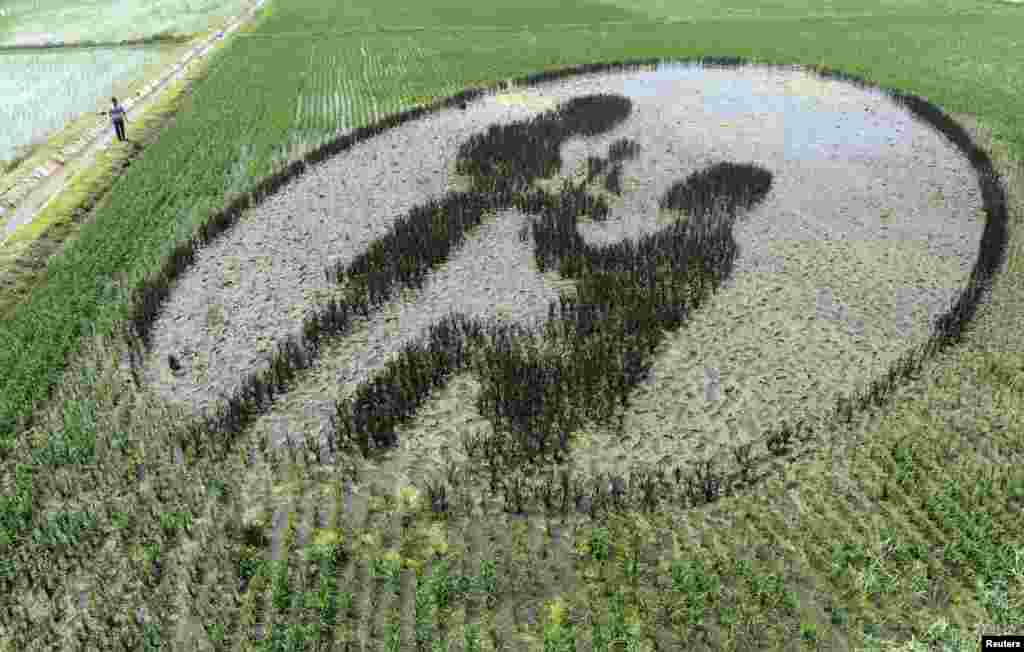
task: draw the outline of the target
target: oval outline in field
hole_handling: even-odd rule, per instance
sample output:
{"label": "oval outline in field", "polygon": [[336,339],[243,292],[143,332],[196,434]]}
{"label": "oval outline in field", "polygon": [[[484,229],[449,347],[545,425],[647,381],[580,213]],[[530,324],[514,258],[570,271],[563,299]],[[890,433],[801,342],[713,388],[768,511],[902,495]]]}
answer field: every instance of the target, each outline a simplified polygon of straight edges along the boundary
{"label": "oval outline in field", "polygon": [[[948,326],[957,326],[957,314],[964,318],[963,323],[969,321],[986,285],[990,283],[1005,251],[1006,237],[1005,222],[1006,218],[1005,199],[987,155],[975,146],[960,127],[934,107],[929,106],[924,100],[903,94],[895,94],[905,101],[904,108],[931,123],[934,130],[944,134],[964,153],[975,169],[981,189],[987,218],[979,249],[982,254],[976,260],[970,276],[971,280],[963,289],[955,307],[940,318],[939,322]],[[324,147],[308,157],[308,162],[321,161],[330,153],[336,153],[388,127],[422,115],[428,111],[413,111],[378,123]],[[536,82],[587,72],[601,72],[599,65],[574,68],[553,73],[545,73],[526,80]],[[434,111],[480,95],[470,90],[434,106]],[[304,168],[306,164],[291,166],[290,174],[293,178]],[[885,91],[872,84],[858,83],[853,79],[854,85]],[[933,335],[927,347],[936,349],[937,336]],[[287,181],[283,177],[264,185],[267,190],[271,184]],[[820,76],[822,71],[810,70]]]}

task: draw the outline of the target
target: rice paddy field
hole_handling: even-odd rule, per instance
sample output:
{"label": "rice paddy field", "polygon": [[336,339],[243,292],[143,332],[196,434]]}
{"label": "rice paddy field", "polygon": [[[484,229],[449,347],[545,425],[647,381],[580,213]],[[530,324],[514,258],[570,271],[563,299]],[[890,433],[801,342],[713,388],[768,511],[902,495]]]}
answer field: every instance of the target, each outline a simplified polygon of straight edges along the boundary
{"label": "rice paddy field", "polygon": [[[1021,226],[1024,213],[1024,60],[1018,55],[1024,8],[1007,2],[766,4],[653,1],[489,4],[439,0],[418,3],[300,0],[266,5],[258,22],[212,59],[163,133],[127,166],[72,240],[47,263],[45,279],[0,322],[0,650],[595,650],[974,650],[984,635],[1024,635],[1024,294]],[[875,106],[838,140],[809,117],[778,123],[758,116],[774,101],[822,109],[861,103],[798,74],[729,105],[726,73],[741,63],[812,69],[901,95],[902,108]],[[627,80],[610,91],[588,75],[637,75],[660,61],[701,61],[709,76],[689,78],[688,102],[655,102],[670,82]],[[913,311],[913,337],[890,336],[894,295],[918,291],[942,297]],[[434,293],[476,301],[498,318],[436,317]],[[855,166],[872,146],[908,155],[879,177]],[[623,236],[633,196],[650,199],[651,229]],[[530,310],[549,316],[541,333],[515,327]],[[815,296],[832,321],[811,333]],[[792,214],[811,225],[797,237],[783,228]],[[558,80],[582,84],[565,98],[547,88]],[[813,150],[833,167],[795,167]],[[684,142],[686,151],[651,159],[652,150]],[[407,316],[422,318],[413,339],[400,334]],[[499,286],[529,267],[532,285]],[[836,320],[837,305],[871,306]],[[806,294],[812,315],[796,323]]]}
{"label": "rice paddy field", "polygon": [[6,0],[0,8],[0,47],[46,44],[70,44],[86,42],[110,43],[148,38],[159,34],[192,34],[215,29],[241,10],[247,3],[241,1],[167,0],[124,3],[105,0],[69,3],[61,0]]}
{"label": "rice paddy field", "polygon": [[58,49],[0,53],[0,91],[5,99],[0,109],[0,161],[14,159],[18,148],[29,143],[42,140],[89,112],[94,114],[109,108],[110,98],[148,70],[166,60],[168,47],[158,46],[99,49]]}

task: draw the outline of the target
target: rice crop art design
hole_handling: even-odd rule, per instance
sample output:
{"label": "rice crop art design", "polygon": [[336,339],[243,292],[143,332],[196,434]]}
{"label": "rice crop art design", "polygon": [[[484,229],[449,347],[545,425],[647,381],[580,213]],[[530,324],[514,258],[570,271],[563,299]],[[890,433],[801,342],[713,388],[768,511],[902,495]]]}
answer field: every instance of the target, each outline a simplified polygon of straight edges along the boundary
{"label": "rice crop art design", "polygon": [[[770,190],[772,173],[755,165],[723,162],[703,170],[673,185],[660,202],[662,208],[684,211],[690,216],[636,242],[628,240],[609,246],[589,246],[578,232],[577,221],[584,214],[599,222],[609,214],[606,200],[589,194],[585,186],[602,174],[608,191],[621,195],[622,162],[637,155],[639,146],[625,138],[612,144],[606,157],[590,157],[585,181],[566,181],[555,195],[530,186],[536,181],[559,173],[561,147],[570,137],[601,135],[624,121],[631,111],[630,99],[612,94],[578,97],[532,121],[493,127],[461,146],[456,171],[472,178],[472,190],[451,197],[448,214],[464,214],[447,225],[477,223],[484,211],[512,208],[540,217],[532,225],[535,258],[541,271],[555,270],[577,282],[576,296],[562,295],[557,306],[551,303],[541,345],[524,346],[537,335],[517,325],[486,323],[457,314],[432,328],[426,340],[405,350],[373,384],[361,386],[353,401],[342,401],[338,414],[342,435],[359,443],[365,455],[370,447],[394,446],[396,423],[413,415],[422,400],[449,377],[472,364],[483,384],[476,409],[491,417],[496,432],[511,432],[515,437],[494,437],[487,447],[500,446],[503,458],[528,463],[550,454],[560,461],[568,451],[568,434],[589,420],[607,421],[644,376],[664,328],[674,330],[728,274],[737,249],[731,234],[736,212],[760,202]],[[374,304],[390,291],[365,276],[364,290]],[[417,286],[422,280],[418,272],[402,279]],[[346,273],[365,271],[358,263]]]}
{"label": "rice crop art design", "polygon": [[[249,374],[191,439],[196,448],[210,444],[208,433],[226,433],[225,445],[291,387],[296,371],[311,366],[326,339],[351,334],[355,316],[368,317],[405,288],[422,290],[433,272],[449,260],[487,215],[512,210],[530,217],[519,239],[533,242],[532,255],[540,272],[554,271],[575,285],[547,306],[547,318],[536,331],[522,324],[480,319],[455,310],[436,320],[387,359],[330,410],[327,447],[342,441],[365,455],[397,445],[397,427],[412,421],[423,404],[455,375],[470,371],[479,383],[475,408],[493,427],[493,433],[466,442],[467,455],[520,466],[567,460],[572,433],[588,424],[620,426],[637,386],[648,377],[665,337],[707,311],[709,301],[729,281],[741,253],[735,230],[744,217],[800,182],[787,167],[782,189],[773,165],[730,156],[689,169],[657,196],[658,209],[674,218],[645,236],[596,245],[581,235],[582,222],[605,223],[611,211],[607,197],[627,197],[631,191],[623,171],[649,147],[631,138],[610,139],[634,112],[633,100],[615,92],[578,93],[554,108],[524,120],[492,125],[460,142],[454,168],[468,180],[468,189],[450,192],[405,211],[388,232],[352,258],[324,269],[327,282],[340,288],[343,297],[320,306],[301,325],[301,337],[288,337],[261,372]],[[960,335],[997,268],[1005,245],[1005,210],[997,181],[985,157],[953,122],[920,100],[903,95],[903,104],[961,149],[975,170],[988,217],[971,277],[950,311],[940,316],[928,343],[900,358],[864,392],[837,398],[834,416],[850,420],[858,405],[880,404],[897,380],[915,371],[923,359]],[[562,155],[580,143],[606,136],[607,154],[586,157],[582,177],[564,178],[553,191],[551,180],[563,170]],[[802,424],[764,433],[770,451],[781,452]],[[450,102],[465,111],[467,94]],[[144,326],[156,303],[135,322]],[[593,192],[595,182],[602,183],[606,193]]]}

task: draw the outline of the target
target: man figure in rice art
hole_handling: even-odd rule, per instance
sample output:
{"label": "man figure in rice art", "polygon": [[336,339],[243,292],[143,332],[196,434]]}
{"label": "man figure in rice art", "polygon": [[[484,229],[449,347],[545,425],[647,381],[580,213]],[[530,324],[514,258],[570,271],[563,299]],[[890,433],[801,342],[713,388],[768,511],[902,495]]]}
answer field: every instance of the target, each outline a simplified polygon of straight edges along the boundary
{"label": "man figure in rice art", "polygon": [[119,141],[123,142],[127,141],[125,130],[126,111],[118,102],[115,96],[112,100],[112,109],[108,113],[111,117],[116,134]]}

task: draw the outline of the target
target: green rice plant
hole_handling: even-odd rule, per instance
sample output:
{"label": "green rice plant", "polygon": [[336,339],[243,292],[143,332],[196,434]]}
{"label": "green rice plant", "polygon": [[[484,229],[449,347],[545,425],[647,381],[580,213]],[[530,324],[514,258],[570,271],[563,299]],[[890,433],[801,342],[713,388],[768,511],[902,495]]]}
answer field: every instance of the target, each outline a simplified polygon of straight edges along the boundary
{"label": "green rice plant", "polygon": [[896,648],[890,643],[886,643],[876,636],[870,634],[865,635],[864,646],[858,649],[867,652],[898,649],[907,652],[967,652],[976,648],[977,643],[973,637],[965,636],[958,624],[949,622],[943,618],[931,624],[920,641],[915,636],[903,646]]}
{"label": "green rice plant", "polygon": [[130,440],[127,432],[120,430],[116,430],[109,434],[109,447],[111,451],[122,453],[126,452],[129,446]]}
{"label": "green rice plant", "polygon": [[343,544],[336,542],[331,542],[329,543],[311,544],[307,549],[307,559],[311,562],[317,564],[322,574],[331,573],[336,573],[340,564],[348,557]]}
{"label": "green rice plant", "polygon": [[849,610],[845,607],[837,607],[832,608],[830,619],[830,621],[833,625],[840,626],[845,626],[849,621]]}
{"label": "green rice plant", "polygon": [[308,650],[315,637],[316,632],[315,625],[307,624],[294,624],[276,623],[270,627],[269,635],[259,642],[259,649],[268,652],[301,652]]}
{"label": "green rice plant", "polygon": [[125,529],[129,527],[132,521],[131,515],[125,512],[116,510],[111,513],[110,518],[111,521],[114,526],[119,529]]}
{"label": "green rice plant", "polygon": [[855,542],[844,542],[833,544],[831,554],[830,573],[835,581],[847,576],[847,569],[852,566],[859,566],[867,560],[867,554],[862,544]]}
{"label": "green rice plant", "polygon": [[9,493],[0,494],[0,549],[10,546],[23,536],[30,528],[35,511],[33,501],[33,470],[29,465],[18,464],[15,469],[13,488]]}
{"label": "green rice plant", "polygon": [[640,575],[640,555],[638,547],[634,547],[630,555],[624,555],[621,562],[623,574],[632,585],[636,588]]}
{"label": "green rice plant", "polygon": [[916,560],[923,561],[929,559],[929,550],[923,543],[899,541],[895,528],[885,527],[879,531],[879,545],[882,550],[881,554],[888,559],[901,563],[912,562]]}
{"label": "green rice plant", "polygon": [[438,610],[442,610],[447,609],[452,599],[455,595],[453,591],[453,582],[449,572],[448,560],[442,559],[435,563],[429,582],[431,589],[431,594],[434,604]]}
{"label": "green rice plant", "polygon": [[207,490],[209,495],[214,498],[223,501],[227,501],[229,494],[229,490],[227,484],[221,480],[214,478],[207,483]]}
{"label": "green rice plant", "polygon": [[40,545],[52,548],[77,546],[91,531],[97,530],[98,523],[94,514],[87,511],[62,511],[50,516],[44,526],[35,530],[33,534],[33,540]]}
{"label": "green rice plant", "polygon": [[892,444],[891,454],[893,465],[892,471],[896,482],[902,486],[915,483],[919,480],[920,474],[915,467],[915,459],[913,453],[913,445],[909,443],[905,445],[901,443]]}
{"label": "green rice plant", "polygon": [[285,613],[291,606],[293,599],[293,591],[289,579],[289,565],[287,559],[282,559],[275,562],[271,561],[267,562],[270,566],[272,592],[271,601],[272,607],[279,613]]}
{"label": "green rice plant", "polygon": [[471,576],[460,575],[451,578],[451,589],[454,595],[464,596],[475,590],[478,584],[478,578]]}
{"label": "green rice plant", "polygon": [[592,559],[596,561],[606,561],[610,555],[610,534],[607,528],[599,527],[592,530],[590,541],[590,550]]}
{"label": "green rice plant", "polygon": [[152,564],[158,561],[160,556],[161,550],[160,543],[152,543],[146,544],[143,546],[144,558],[148,563]]}
{"label": "green rice plant", "polygon": [[614,650],[627,650],[631,652],[639,652],[641,640],[639,624],[628,624],[625,615],[625,598],[621,592],[615,591],[609,597],[608,622],[602,624],[595,619],[592,625],[592,634],[593,648],[595,652],[610,652]]}
{"label": "green rice plant", "polygon": [[339,605],[339,599],[334,576],[321,575],[320,583],[315,593],[310,593],[305,596],[305,607],[312,610],[316,613],[318,626],[322,635],[336,625]]}
{"label": "green rice plant", "polygon": [[743,558],[736,558],[733,563],[732,571],[739,577],[749,580],[754,577],[754,570],[752,562],[750,560]]}
{"label": "green rice plant", "polygon": [[166,535],[170,537],[182,530],[189,533],[191,530],[193,518],[191,513],[187,511],[172,511],[160,514],[160,525]]}
{"label": "green rice plant", "polygon": [[592,643],[594,652],[609,652],[609,647],[611,642],[609,634],[609,626],[595,620],[592,624]]}
{"label": "green rice plant", "polygon": [[866,641],[879,640],[881,632],[881,625],[877,622],[863,622],[861,629]]}
{"label": "green rice plant", "polygon": [[96,463],[96,405],[94,400],[71,400],[63,408],[63,420],[64,428],[59,433],[50,433],[42,446],[33,449],[34,461],[38,465],[55,467],[72,464],[87,465]]}
{"label": "green rice plant", "polygon": [[350,613],[353,607],[355,599],[355,596],[352,592],[344,591],[339,594],[338,603],[339,612]]}
{"label": "green rice plant", "polygon": [[974,649],[975,643],[971,637],[964,635],[959,625],[955,623],[950,623],[945,619],[940,619],[929,627],[922,642],[926,644],[929,649],[941,650],[941,652],[965,652],[970,649]]}
{"label": "green rice plant", "polygon": [[544,652],[576,652],[576,638],[574,625],[570,624],[550,623],[544,628]]}
{"label": "green rice plant", "polygon": [[144,571],[145,582],[151,587],[158,586],[161,580],[163,571],[162,546],[156,542],[151,542],[142,546],[145,564]]}
{"label": "green rice plant", "polygon": [[400,583],[401,563],[401,559],[387,559],[375,558],[372,562],[371,573],[371,577],[375,579],[383,579],[385,583],[386,589],[396,595],[400,593],[401,586]]}
{"label": "green rice plant", "polygon": [[683,602],[681,606],[681,614],[687,623],[694,625],[702,624],[709,610],[719,599],[721,591],[721,581],[718,574],[708,569],[700,558],[680,560],[674,560],[670,568],[672,579],[672,588],[674,592],[683,594]]}
{"label": "green rice plant", "polygon": [[143,634],[142,638],[143,646],[142,648],[144,652],[157,652],[163,649],[163,640],[161,628],[158,623],[152,622],[147,622],[143,627]]}
{"label": "green rice plant", "polygon": [[240,581],[240,593],[245,593],[250,582],[254,578],[266,567],[266,563],[262,557],[260,550],[254,546],[244,545],[237,548],[236,558],[237,570]]}
{"label": "green rice plant", "polygon": [[215,647],[219,647],[225,641],[227,634],[226,627],[221,623],[211,623],[206,626],[207,635],[210,641]]}
{"label": "green rice plant", "polygon": [[927,573],[917,573],[912,576],[910,582],[910,587],[915,598],[920,600],[924,600],[928,594],[929,590],[932,585],[932,581],[929,577]]}
{"label": "green rice plant", "polygon": [[948,479],[941,490],[928,496],[923,505],[930,516],[946,531],[958,535],[943,546],[943,559],[958,568],[970,567],[978,577],[989,579],[1003,563],[1009,560],[1012,548],[999,543],[1000,537],[990,513],[982,509],[964,509],[967,498],[959,480]]}
{"label": "green rice plant", "polygon": [[[976,578],[976,596],[979,604],[985,608],[992,624],[1010,628],[1024,626],[1024,601],[1019,593],[1014,589],[1009,576],[997,576],[987,580],[980,578]],[[1017,574],[1015,586],[1020,587],[1022,583],[1021,575]],[[1024,549],[1019,552],[1024,553]]]}
{"label": "green rice plant", "polygon": [[876,597],[894,590],[894,582],[895,578],[883,565],[876,562],[871,562],[862,569],[858,571],[858,584],[860,589],[865,597]]}
{"label": "green rice plant", "polygon": [[481,640],[480,625],[476,623],[466,623],[464,626],[464,652],[482,652],[482,645]]}
{"label": "green rice plant", "polygon": [[786,590],[783,578],[777,574],[755,575],[748,578],[748,586],[761,605],[771,608],[781,608],[791,611],[797,608],[795,593]]}
{"label": "green rice plant", "polygon": [[3,558],[5,559],[0,559],[0,580],[10,580],[14,578],[17,570],[17,566],[14,559]]}
{"label": "green rice plant", "polygon": [[739,622],[739,615],[736,607],[728,605],[722,605],[718,611],[718,620],[719,624],[725,627],[731,627]]}
{"label": "green rice plant", "polygon": [[801,639],[805,642],[811,644],[815,643],[817,640],[817,629],[815,624],[811,623],[801,623],[800,630]]}
{"label": "green rice plant", "polygon": [[434,599],[432,595],[432,586],[428,581],[422,569],[417,569],[417,584],[414,602],[415,639],[418,650],[426,650],[431,643],[434,635],[433,615]]}
{"label": "green rice plant", "polygon": [[492,608],[496,602],[497,598],[497,590],[496,563],[490,559],[482,559],[481,562],[480,572],[476,581],[477,590],[484,593],[487,605]]}
{"label": "green rice plant", "polygon": [[385,632],[385,652],[400,652],[401,648],[401,626],[400,622],[391,622],[386,625]]}

